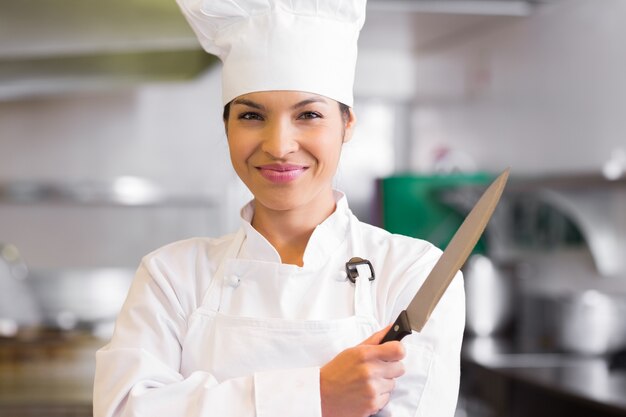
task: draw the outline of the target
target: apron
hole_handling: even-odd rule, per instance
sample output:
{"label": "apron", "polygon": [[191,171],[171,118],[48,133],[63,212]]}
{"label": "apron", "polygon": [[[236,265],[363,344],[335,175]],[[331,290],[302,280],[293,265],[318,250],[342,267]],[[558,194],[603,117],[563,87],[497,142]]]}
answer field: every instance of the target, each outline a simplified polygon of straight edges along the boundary
{"label": "apron", "polygon": [[[327,320],[290,320],[278,318],[265,318],[228,315],[222,312],[229,303],[229,295],[237,289],[239,280],[244,281],[252,274],[278,274],[281,267],[273,263],[236,259],[245,238],[245,231],[240,228],[220,263],[200,306],[189,318],[187,334],[184,339],[181,372],[185,377],[197,370],[208,371],[219,381],[245,376],[258,372],[322,366],[343,350],[360,343],[380,327],[375,318],[371,294],[371,283],[368,278],[369,268],[358,267],[359,277],[353,285],[347,279],[345,284],[355,286],[354,315],[346,318]],[[350,214],[350,246],[354,255],[362,254],[360,230],[355,217]],[[228,264],[244,262],[247,266],[237,278],[224,272]],[[295,274],[316,272],[297,270]]]}
{"label": "apron", "polygon": [[[196,371],[205,371],[211,374],[218,383],[263,372],[323,366],[340,352],[361,342],[381,327],[375,317],[369,266],[357,265],[359,275],[354,284],[345,279],[345,285],[354,285],[354,315],[345,318],[328,320],[294,320],[240,316],[224,314],[231,294],[242,283],[252,275],[267,277],[281,272],[275,263],[236,259],[245,238],[245,232],[240,228],[219,265],[200,307],[189,317],[187,333],[182,346],[183,355],[180,372],[186,378]],[[408,353],[404,360],[405,368],[413,371],[399,378],[390,402],[377,416],[415,416],[430,373],[433,355],[432,346],[405,344]],[[350,213],[350,243],[353,257],[364,255],[358,220]],[[244,273],[235,277],[226,272],[228,263],[245,264]],[[293,268],[295,274],[304,272]]]}

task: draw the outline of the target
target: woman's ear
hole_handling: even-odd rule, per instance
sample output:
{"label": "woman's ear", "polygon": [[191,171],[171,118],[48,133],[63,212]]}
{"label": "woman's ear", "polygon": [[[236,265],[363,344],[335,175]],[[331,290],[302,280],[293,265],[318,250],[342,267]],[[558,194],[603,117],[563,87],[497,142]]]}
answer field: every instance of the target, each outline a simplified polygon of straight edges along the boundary
{"label": "woman's ear", "polygon": [[343,143],[346,143],[352,139],[352,136],[355,128],[356,122],[356,116],[352,108],[349,108],[348,112],[348,116],[346,121],[345,123],[343,139]]}

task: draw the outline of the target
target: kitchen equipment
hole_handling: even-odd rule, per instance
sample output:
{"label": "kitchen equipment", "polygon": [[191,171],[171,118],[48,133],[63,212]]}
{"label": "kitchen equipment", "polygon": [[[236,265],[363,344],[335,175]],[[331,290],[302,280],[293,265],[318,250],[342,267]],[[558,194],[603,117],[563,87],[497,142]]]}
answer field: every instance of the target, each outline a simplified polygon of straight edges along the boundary
{"label": "kitchen equipment", "polygon": [[555,305],[556,309],[555,314],[558,322],[557,343],[565,350],[588,354],[603,354],[617,351],[626,341],[626,325],[623,320],[626,315],[626,298],[621,298],[593,290],[581,292],[559,298]]}
{"label": "kitchen equipment", "polygon": [[562,212],[568,215],[579,228],[592,254],[597,271],[604,277],[622,277],[626,275],[626,258],[624,254],[626,250],[626,223],[624,215],[626,208],[626,192],[622,189],[598,189],[579,189],[544,190],[540,195],[545,202],[552,204]]}
{"label": "kitchen equipment", "polygon": [[405,336],[411,334],[412,330],[421,331],[446,289],[473,249],[495,209],[508,179],[510,169],[507,169],[490,185],[455,234],[444,252],[435,265],[407,308],[403,310],[381,342],[382,343],[392,340],[400,340]]}
{"label": "kitchen equipment", "polygon": [[[424,239],[443,249],[448,245],[452,237],[463,221],[464,217],[471,209],[478,200],[480,193],[473,191],[479,188],[484,189],[492,179],[491,174],[481,173],[457,173],[426,175],[407,174],[390,176],[379,180],[378,187],[381,211],[380,216],[380,225],[390,232]],[[451,190],[467,189],[471,187],[472,191],[470,198],[463,199],[465,204],[460,212],[455,205],[450,204],[443,198]],[[476,247],[481,248],[481,240]]]}
{"label": "kitchen equipment", "polygon": [[618,370],[622,371],[626,371],[626,348],[615,353],[610,357],[609,362],[609,370],[613,371]]}
{"label": "kitchen equipment", "polygon": [[476,336],[490,336],[501,333],[507,329],[513,318],[514,304],[514,268],[507,266],[496,265],[489,257],[475,253],[468,260],[463,269],[466,299],[466,331],[470,334]]}
{"label": "kitchen equipment", "polygon": [[530,351],[551,351],[566,352],[584,355],[604,355],[613,353],[626,348],[626,294],[611,294],[593,289],[573,290],[560,293],[532,293],[523,295],[522,299],[519,332],[519,340],[523,349]]}
{"label": "kitchen equipment", "polygon": [[124,301],[134,274],[134,270],[122,268],[100,268],[96,269],[40,270],[30,272],[30,285],[41,309],[43,324],[47,327],[64,330],[69,330],[77,327],[81,327],[96,331],[103,327],[109,331]]}
{"label": "kitchen equipment", "polygon": [[38,307],[28,285],[27,278],[28,269],[23,261],[17,248],[11,244],[0,244],[0,337],[7,337],[14,336],[22,326],[34,326],[38,324],[40,319]]}

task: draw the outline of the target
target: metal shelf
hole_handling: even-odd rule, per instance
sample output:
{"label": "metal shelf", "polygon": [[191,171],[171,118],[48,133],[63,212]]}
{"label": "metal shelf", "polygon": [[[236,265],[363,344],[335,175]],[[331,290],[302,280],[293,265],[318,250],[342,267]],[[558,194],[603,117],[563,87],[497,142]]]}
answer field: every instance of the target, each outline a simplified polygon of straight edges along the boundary
{"label": "metal shelf", "polygon": [[538,189],[575,190],[595,190],[613,188],[626,187],[626,175],[614,180],[608,179],[600,173],[594,172],[583,172],[564,175],[521,176],[513,177],[507,187],[508,191],[522,192],[527,191],[534,191]]}
{"label": "metal shelf", "polygon": [[216,199],[212,196],[195,193],[183,193],[166,191],[147,180],[135,177],[121,177],[110,182],[53,183],[24,181],[5,183],[0,183],[0,204],[22,204],[26,205],[41,204],[94,206],[143,207],[184,206],[190,207],[195,206],[213,207],[217,205]]}

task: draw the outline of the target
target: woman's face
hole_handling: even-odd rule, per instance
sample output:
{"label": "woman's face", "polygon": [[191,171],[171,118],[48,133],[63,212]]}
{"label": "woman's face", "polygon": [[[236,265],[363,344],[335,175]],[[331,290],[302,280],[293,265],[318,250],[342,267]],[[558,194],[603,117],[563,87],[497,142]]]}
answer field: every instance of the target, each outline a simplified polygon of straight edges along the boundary
{"label": "woman's face", "polygon": [[266,91],[242,95],[232,101],[228,118],[225,122],[232,163],[236,172],[253,194],[257,203],[271,210],[285,210],[321,206],[328,210],[328,204],[335,205],[332,193],[332,182],[339,160],[342,144],[351,138],[355,120],[352,110],[347,119],[343,117],[336,101],[315,94],[293,91]]}

